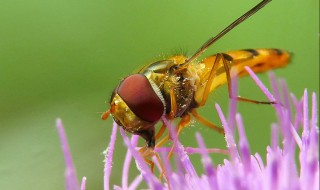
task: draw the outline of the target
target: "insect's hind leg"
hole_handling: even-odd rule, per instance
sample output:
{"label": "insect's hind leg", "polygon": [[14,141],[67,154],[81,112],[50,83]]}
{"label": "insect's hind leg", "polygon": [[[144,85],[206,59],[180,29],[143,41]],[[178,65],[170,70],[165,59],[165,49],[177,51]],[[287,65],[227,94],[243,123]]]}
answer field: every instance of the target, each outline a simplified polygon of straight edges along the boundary
{"label": "insect's hind leg", "polygon": [[[240,63],[244,61],[248,61],[249,57],[248,59],[242,59],[232,60],[228,59],[227,54],[217,53],[216,58],[212,67],[203,93],[202,98],[198,106],[199,107],[203,106],[206,102],[208,98],[209,94],[211,90],[211,86],[214,81],[215,73],[217,67],[220,63],[222,61],[226,76],[228,86],[228,90],[229,98],[231,99],[235,98],[239,101],[248,102],[258,104],[275,104],[276,102],[265,101],[261,101],[253,100],[251,99],[238,96],[234,97],[231,95],[233,95],[232,90],[231,77],[229,65],[233,65],[235,62]],[[197,120],[205,125],[210,128],[220,133],[224,134],[224,129],[212,123],[199,115],[195,109],[194,108],[191,112],[192,114]]]}
{"label": "insect's hind leg", "polygon": [[278,102],[272,101],[260,101],[238,96],[234,97],[231,95],[233,95],[232,90],[231,77],[229,65],[231,65],[232,66],[235,62],[240,63],[244,61],[247,61],[247,59],[229,60],[228,59],[229,56],[227,54],[219,53],[218,53],[214,62],[213,66],[211,70],[203,93],[201,102],[197,105],[200,107],[204,105],[207,100],[208,97],[211,90],[211,84],[212,84],[214,80],[214,76],[216,69],[216,68],[219,64],[221,60],[222,61],[225,71],[228,86],[228,90],[229,98],[232,99],[236,99],[239,101],[247,102],[257,104],[275,104]]}
{"label": "insect's hind leg", "polygon": [[234,97],[233,96],[231,80],[231,77],[229,65],[233,65],[235,61],[238,63],[241,63],[242,61],[246,61],[246,59],[243,60],[227,60],[226,56],[228,55],[219,53],[217,56],[217,58],[219,54],[222,60],[226,75],[228,87],[228,92],[230,100],[231,99],[235,99],[239,101],[247,102],[257,104],[275,104],[278,102],[272,101],[260,101],[247,98],[238,96]]}

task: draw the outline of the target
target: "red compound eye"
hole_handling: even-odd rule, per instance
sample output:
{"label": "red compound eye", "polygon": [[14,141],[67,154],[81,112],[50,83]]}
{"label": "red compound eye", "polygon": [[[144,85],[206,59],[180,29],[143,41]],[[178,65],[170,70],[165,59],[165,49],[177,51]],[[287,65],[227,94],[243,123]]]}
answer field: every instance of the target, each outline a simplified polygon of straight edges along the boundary
{"label": "red compound eye", "polygon": [[140,118],[146,121],[150,122],[154,122],[158,121],[161,117],[164,111],[164,106],[161,100],[155,92],[151,85],[149,81],[144,75],[140,74],[134,74],[124,79],[117,89],[117,92],[134,114],[135,114]]}

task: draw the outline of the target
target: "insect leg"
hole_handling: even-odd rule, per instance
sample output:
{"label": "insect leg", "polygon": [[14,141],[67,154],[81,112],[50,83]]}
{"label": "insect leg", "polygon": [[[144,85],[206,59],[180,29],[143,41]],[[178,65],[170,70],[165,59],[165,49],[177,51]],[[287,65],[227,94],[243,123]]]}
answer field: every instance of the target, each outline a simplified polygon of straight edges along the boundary
{"label": "insect leg", "polygon": [[167,182],[170,188],[170,184],[169,179],[167,175],[167,173],[165,169],[158,153],[154,153],[157,160],[159,164],[162,171],[161,172],[159,176],[159,178],[160,182],[164,174],[165,178],[166,176]]}
{"label": "insect leg", "polygon": [[[187,115],[183,116],[179,123],[177,127],[177,130],[176,139],[178,139],[179,135],[184,127],[185,127],[189,124],[191,119],[189,114],[185,114]],[[168,133],[166,136],[157,143],[155,147],[160,147],[164,144],[170,139],[170,135]],[[175,141],[174,144],[173,144],[169,153],[168,158],[170,158],[171,157],[175,146]],[[165,126],[164,124],[163,126]]]}
{"label": "insect leg", "polygon": [[196,110],[197,109],[193,109],[191,112],[195,119],[196,119],[201,123],[210,128],[218,132],[219,133],[224,134],[224,129],[222,127],[218,127],[218,126],[212,123],[206,119],[200,116]]}
{"label": "insect leg", "polygon": [[139,149],[139,151],[145,162],[149,165],[150,165],[150,168],[153,174],[154,171],[154,162],[151,160],[147,158],[154,155],[153,154],[154,151],[147,147],[143,147]]}
{"label": "insect leg", "polygon": [[161,127],[157,133],[155,137],[156,140],[158,140],[163,134],[166,128],[165,123],[163,123]]}
{"label": "insect leg", "polygon": [[272,101],[260,101],[251,99],[238,96],[234,97],[231,95],[233,95],[232,90],[231,78],[229,65],[233,65],[234,63],[234,61],[241,62],[241,60],[230,60],[228,64],[228,60],[225,58],[225,54],[218,53],[217,56],[217,58],[219,54],[222,59],[225,70],[227,80],[229,96],[230,99],[234,99],[234,98],[238,100],[239,101],[248,102],[258,104],[275,104],[278,102]]}
{"label": "insect leg", "polygon": [[144,161],[148,164],[150,165],[151,171],[153,174],[154,172],[154,162],[146,157],[144,157]]}
{"label": "insect leg", "polygon": [[[173,88],[171,88],[170,91],[171,106],[171,110],[168,117],[169,120],[173,120],[174,119],[177,108],[176,100],[175,97]],[[155,147],[159,147],[166,143],[170,138],[170,136],[168,133],[164,138],[160,140],[161,141],[157,143]],[[156,136],[156,139],[160,138],[164,132],[165,128],[165,124],[163,121],[163,124]]]}
{"label": "insect leg", "polygon": [[169,134],[166,135],[166,136],[157,143],[155,147],[157,148],[160,147],[167,142],[170,138]]}
{"label": "insect leg", "polygon": [[[171,110],[169,115],[169,119],[174,119],[177,108],[177,106],[174,91],[173,89],[170,89],[171,108]],[[180,134],[182,129],[190,123],[190,116],[191,115],[187,114],[183,116],[179,123],[177,127],[177,131],[176,138],[177,140],[179,135]],[[170,139],[170,134],[167,134],[161,141],[157,143],[156,147],[160,147]],[[164,128],[165,124],[164,123],[156,136],[156,139],[160,137],[163,133],[165,129]],[[171,157],[175,146],[175,142],[174,142],[168,155],[168,159],[169,158]]]}
{"label": "insect leg", "polygon": [[110,110],[108,110],[106,111],[101,114],[101,118],[102,120],[106,120],[109,116],[110,114]]}
{"label": "insect leg", "polygon": [[179,135],[184,127],[186,127],[190,122],[191,118],[189,114],[187,114],[183,116],[178,125],[177,131],[176,138],[174,138],[174,141],[170,151],[168,155],[168,159],[170,159],[173,153],[175,145],[176,145],[176,141],[178,140]]}
{"label": "insect leg", "polygon": [[[170,137],[170,134],[168,134],[158,142],[155,146],[155,148],[161,147],[164,143],[165,144],[168,140],[172,139]],[[159,134],[159,133],[163,133],[164,131],[165,129],[163,129],[164,126],[164,128],[166,127],[165,123],[163,121],[163,124],[156,136],[156,138],[160,138],[162,136],[160,135]],[[161,132],[162,130],[163,132]]]}
{"label": "insect leg", "polygon": [[[170,135],[169,133],[158,142],[157,143],[155,146],[155,148],[161,147],[163,145],[169,140],[170,140]],[[162,128],[166,128],[165,122],[163,122],[163,124],[156,136],[156,139],[161,137],[162,136],[158,134],[160,133],[164,134],[163,133],[165,129]]]}
{"label": "insect leg", "polygon": [[198,104],[198,108],[199,107],[203,106],[206,102],[210,92],[211,85],[213,82],[215,74],[216,68],[219,64],[219,60],[220,61],[222,57],[221,55],[223,54],[218,54],[217,53],[216,58],[212,67],[208,78],[207,81],[205,88],[203,93],[201,102]]}
{"label": "insect leg", "polygon": [[149,165],[150,165],[151,172],[154,173],[154,167],[155,163],[150,158],[154,156],[155,156],[160,166],[160,170],[159,180],[161,180],[164,175],[167,180],[167,181],[170,186],[169,182],[169,179],[167,175],[167,173],[160,158],[159,154],[154,151],[154,150],[147,147],[143,147],[139,149],[139,151],[143,158],[145,162]]}
{"label": "insect leg", "polygon": [[173,88],[171,88],[170,91],[171,109],[169,116],[169,119],[173,120],[175,116],[177,110],[177,106],[174,92]]}

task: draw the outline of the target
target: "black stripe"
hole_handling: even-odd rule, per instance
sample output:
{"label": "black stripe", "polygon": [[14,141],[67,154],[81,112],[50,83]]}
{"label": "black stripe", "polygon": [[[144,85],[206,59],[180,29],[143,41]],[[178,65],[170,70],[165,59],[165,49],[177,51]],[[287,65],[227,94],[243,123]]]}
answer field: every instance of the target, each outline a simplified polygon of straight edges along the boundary
{"label": "black stripe", "polygon": [[222,54],[224,58],[225,59],[230,62],[234,60],[233,59],[230,55],[223,53]]}
{"label": "black stripe", "polygon": [[252,67],[257,67],[255,68],[261,67],[265,64],[262,63],[258,63],[256,64]]}
{"label": "black stripe", "polygon": [[274,50],[277,54],[278,55],[282,55],[283,53],[283,51],[279,49],[273,48],[275,49],[271,49]]}
{"label": "black stripe", "polygon": [[246,49],[242,50],[245,51],[249,52],[254,56],[258,56],[259,54],[256,50],[252,49]]}

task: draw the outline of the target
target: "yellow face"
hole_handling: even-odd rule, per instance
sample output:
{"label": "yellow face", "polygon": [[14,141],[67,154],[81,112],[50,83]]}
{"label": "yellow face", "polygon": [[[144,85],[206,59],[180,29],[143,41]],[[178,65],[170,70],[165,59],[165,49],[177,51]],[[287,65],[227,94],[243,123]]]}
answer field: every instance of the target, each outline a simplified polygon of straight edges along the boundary
{"label": "yellow face", "polygon": [[120,126],[121,126],[127,131],[134,134],[138,134],[139,132],[147,129],[152,126],[154,124],[143,120],[137,116],[132,111],[124,101],[119,95],[117,92],[113,97],[110,103],[111,107],[110,112],[115,122]]}

